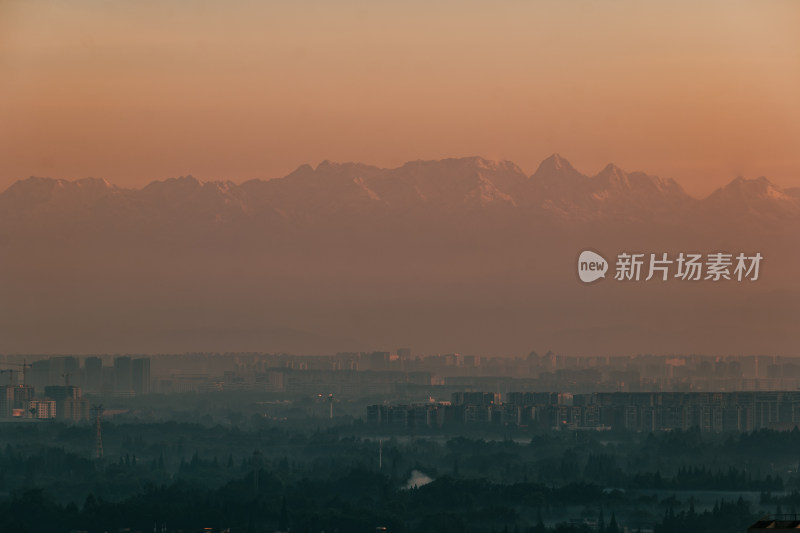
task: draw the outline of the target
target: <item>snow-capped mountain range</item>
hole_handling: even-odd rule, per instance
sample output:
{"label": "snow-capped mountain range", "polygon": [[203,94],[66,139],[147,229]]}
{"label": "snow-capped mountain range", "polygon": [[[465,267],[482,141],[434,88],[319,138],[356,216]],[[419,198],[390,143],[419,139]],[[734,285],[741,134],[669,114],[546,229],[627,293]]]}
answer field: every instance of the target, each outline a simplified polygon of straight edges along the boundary
{"label": "snow-capped mountain range", "polygon": [[33,177],[18,181],[0,195],[0,218],[5,222],[71,216],[98,221],[108,218],[148,218],[152,223],[182,220],[222,223],[232,221],[242,222],[252,218],[271,221],[318,220],[327,223],[332,215],[350,216],[437,210],[444,215],[484,210],[525,213],[553,219],[580,220],[672,221],[689,217],[719,217],[754,218],[759,225],[800,215],[800,194],[797,189],[784,190],[762,177],[757,179],[738,178],[703,199],[692,199],[675,180],[622,169],[611,163],[594,176],[585,176],[557,153],[542,161],[535,173],[529,176],[511,161],[495,162],[478,157],[410,162],[392,170],[356,163],[321,162],[315,169],[306,164],[281,179],[253,180],[238,184],[228,181],[201,182],[191,176],[155,181],[139,190],[120,188],[102,179],[88,178],[74,181]]}
{"label": "snow-capped mountain range", "polygon": [[[409,162],[392,170],[356,163],[304,165],[281,179],[202,182],[190,176],[153,182],[140,189],[123,189],[101,179],[24,178],[0,194],[0,353],[25,352],[284,351],[306,353],[393,348],[405,344],[418,350],[512,355],[547,349],[568,353],[800,353],[797,333],[800,311],[800,189],[782,189],[765,178],[735,179],[701,200],[689,196],[676,181],[608,165],[594,176],[585,176],[559,155],[552,155],[529,176],[516,165],[477,157]],[[584,287],[576,275],[577,254],[589,248],[612,261],[619,252],[762,253],[762,275],[757,283],[663,282],[622,283],[609,278]]]}

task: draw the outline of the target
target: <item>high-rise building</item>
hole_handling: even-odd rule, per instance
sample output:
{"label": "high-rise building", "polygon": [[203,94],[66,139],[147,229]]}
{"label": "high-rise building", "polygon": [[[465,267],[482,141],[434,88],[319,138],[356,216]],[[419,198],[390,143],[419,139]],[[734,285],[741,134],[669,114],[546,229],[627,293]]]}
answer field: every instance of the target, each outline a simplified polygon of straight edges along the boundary
{"label": "high-rise building", "polygon": [[150,392],[150,358],[137,358],[132,360],[131,368],[132,378],[132,387],[136,395],[149,394]]}
{"label": "high-rise building", "polygon": [[69,356],[50,357],[47,385],[67,385],[71,383],[77,383],[80,365],[77,357]]}
{"label": "high-rise building", "polygon": [[131,358],[128,356],[122,356],[114,359],[114,391],[117,393],[126,393],[132,391],[132,369]]}
{"label": "high-rise building", "polygon": [[24,413],[23,417],[28,418],[43,419],[56,418],[56,404],[55,400],[41,399],[32,400],[25,402]]}
{"label": "high-rise building", "polygon": [[18,416],[22,416],[25,403],[33,398],[34,394],[34,390],[32,386],[18,385],[9,385],[5,386],[0,386],[0,417],[7,418]]}
{"label": "high-rise building", "polygon": [[76,386],[68,385],[62,386],[52,386],[46,387],[45,392],[46,396],[55,401],[56,407],[56,418],[60,419],[77,420],[88,419],[88,401],[82,398],[81,388]]}
{"label": "high-rise building", "polygon": [[7,386],[0,386],[0,418],[9,418],[12,416],[13,402],[13,388],[12,384]]}
{"label": "high-rise building", "polygon": [[100,357],[92,356],[94,357],[87,357],[84,362],[85,376],[85,387],[87,391],[96,392],[100,392],[102,385],[102,381],[103,363]]}
{"label": "high-rise building", "polygon": [[25,378],[26,384],[30,385],[38,390],[42,390],[49,384],[50,362],[48,359],[44,359],[32,362],[29,369],[27,369]]}
{"label": "high-rise building", "polygon": [[101,389],[101,393],[105,395],[111,395],[114,393],[115,383],[115,372],[113,366],[102,366]]}
{"label": "high-rise building", "polygon": [[387,370],[390,358],[389,352],[374,352],[369,355],[370,367],[373,370]]}

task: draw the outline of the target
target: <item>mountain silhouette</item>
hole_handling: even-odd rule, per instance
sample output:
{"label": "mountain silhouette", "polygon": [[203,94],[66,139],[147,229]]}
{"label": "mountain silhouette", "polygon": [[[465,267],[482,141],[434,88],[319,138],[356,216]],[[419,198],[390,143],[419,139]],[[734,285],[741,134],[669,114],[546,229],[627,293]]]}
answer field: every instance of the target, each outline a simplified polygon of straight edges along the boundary
{"label": "mountain silhouette", "polygon": [[639,172],[627,172],[611,163],[591,178],[579,172],[564,158],[555,153],[543,161],[532,176],[526,176],[519,167],[508,161],[497,162],[475,157],[429,161],[412,161],[392,170],[356,163],[333,163],[325,160],[315,168],[305,164],[281,179],[251,180],[238,185],[231,182],[202,182],[191,176],[155,181],[138,190],[117,188],[104,180],[90,179],[73,181],[34,177],[19,181],[0,194],[3,219],[28,219],[32,224],[61,225],[58,217],[81,216],[89,225],[96,222],[91,216],[146,218],[162,221],[223,222],[262,217],[330,224],[330,216],[437,210],[449,215],[485,209],[577,220],[623,219],[633,223],[656,218],[666,224],[685,217],[724,216],[768,218],[778,225],[797,215],[800,208],[796,191],[785,191],[763,178],[748,180],[739,177],[701,201],[690,197],[676,181]]}
{"label": "mountain silhouette", "polygon": [[[322,162],[315,167],[305,164],[283,178],[242,182],[204,181],[188,176],[152,182],[141,189],[120,188],[98,178],[73,181],[47,178],[22,179],[0,194],[0,352],[73,352],[282,350],[302,352],[380,349],[409,344],[421,351],[456,351],[509,356],[549,348],[566,353],[793,353],[800,348],[795,330],[800,316],[799,254],[800,198],[796,189],[783,189],[765,179],[735,179],[701,200],[688,196],[677,181],[608,165],[592,176],[579,172],[564,157],[553,153],[529,176],[513,163],[473,157],[411,162],[389,169],[357,163]],[[579,252],[594,249],[612,262],[618,253],[761,253],[764,257],[762,278],[756,283],[615,282],[612,267],[607,278],[587,287],[579,283],[574,266]]]}

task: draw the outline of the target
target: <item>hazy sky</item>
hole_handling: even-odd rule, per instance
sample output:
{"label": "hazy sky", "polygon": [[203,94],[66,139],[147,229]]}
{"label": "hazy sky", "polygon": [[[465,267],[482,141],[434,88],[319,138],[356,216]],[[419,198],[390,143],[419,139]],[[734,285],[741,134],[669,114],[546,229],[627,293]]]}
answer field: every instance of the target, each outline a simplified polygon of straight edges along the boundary
{"label": "hazy sky", "polygon": [[530,174],[547,155],[558,151],[585,173],[594,174],[611,160],[627,170],[642,170],[678,179],[691,194],[703,195],[739,174],[752,178],[763,174],[782,186],[800,186],[800,1],[617,2],[449,1],[216,1],[0,0],[0,189],[29,175],[75,178],[95,175],[127,187],[190,173],[202,179],[244,179],[280,177],[306,162],[357,160],[381,166],[396,166],[408,160],[474,155],[513,160]]}

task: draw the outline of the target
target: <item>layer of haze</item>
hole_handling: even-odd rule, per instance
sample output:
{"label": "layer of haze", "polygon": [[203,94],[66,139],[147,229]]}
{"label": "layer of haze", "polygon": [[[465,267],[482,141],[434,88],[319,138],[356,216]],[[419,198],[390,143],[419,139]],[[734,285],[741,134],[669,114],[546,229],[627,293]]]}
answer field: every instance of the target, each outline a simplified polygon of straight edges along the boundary
{"label": "layer of haze", "polygon": [[394,166],[408,160],[478,155],[517,162],[528,173],[551,152],[565,153],[580,170],[592,175],[610,160],[629,170],[641,169],[678,179],[692,195],[702,196],[738,175],[765,176],[784,187],[800,185],[800,2],[539,2],[405,1],[401,2],[243,1],[5,1],[0,9],[0,189],[29,174],[65,178],[102,177],[122,186],[138,187],[150,181],[190,173],[203,179],[243,179],[280,177],[301,164],[326,159]]}

